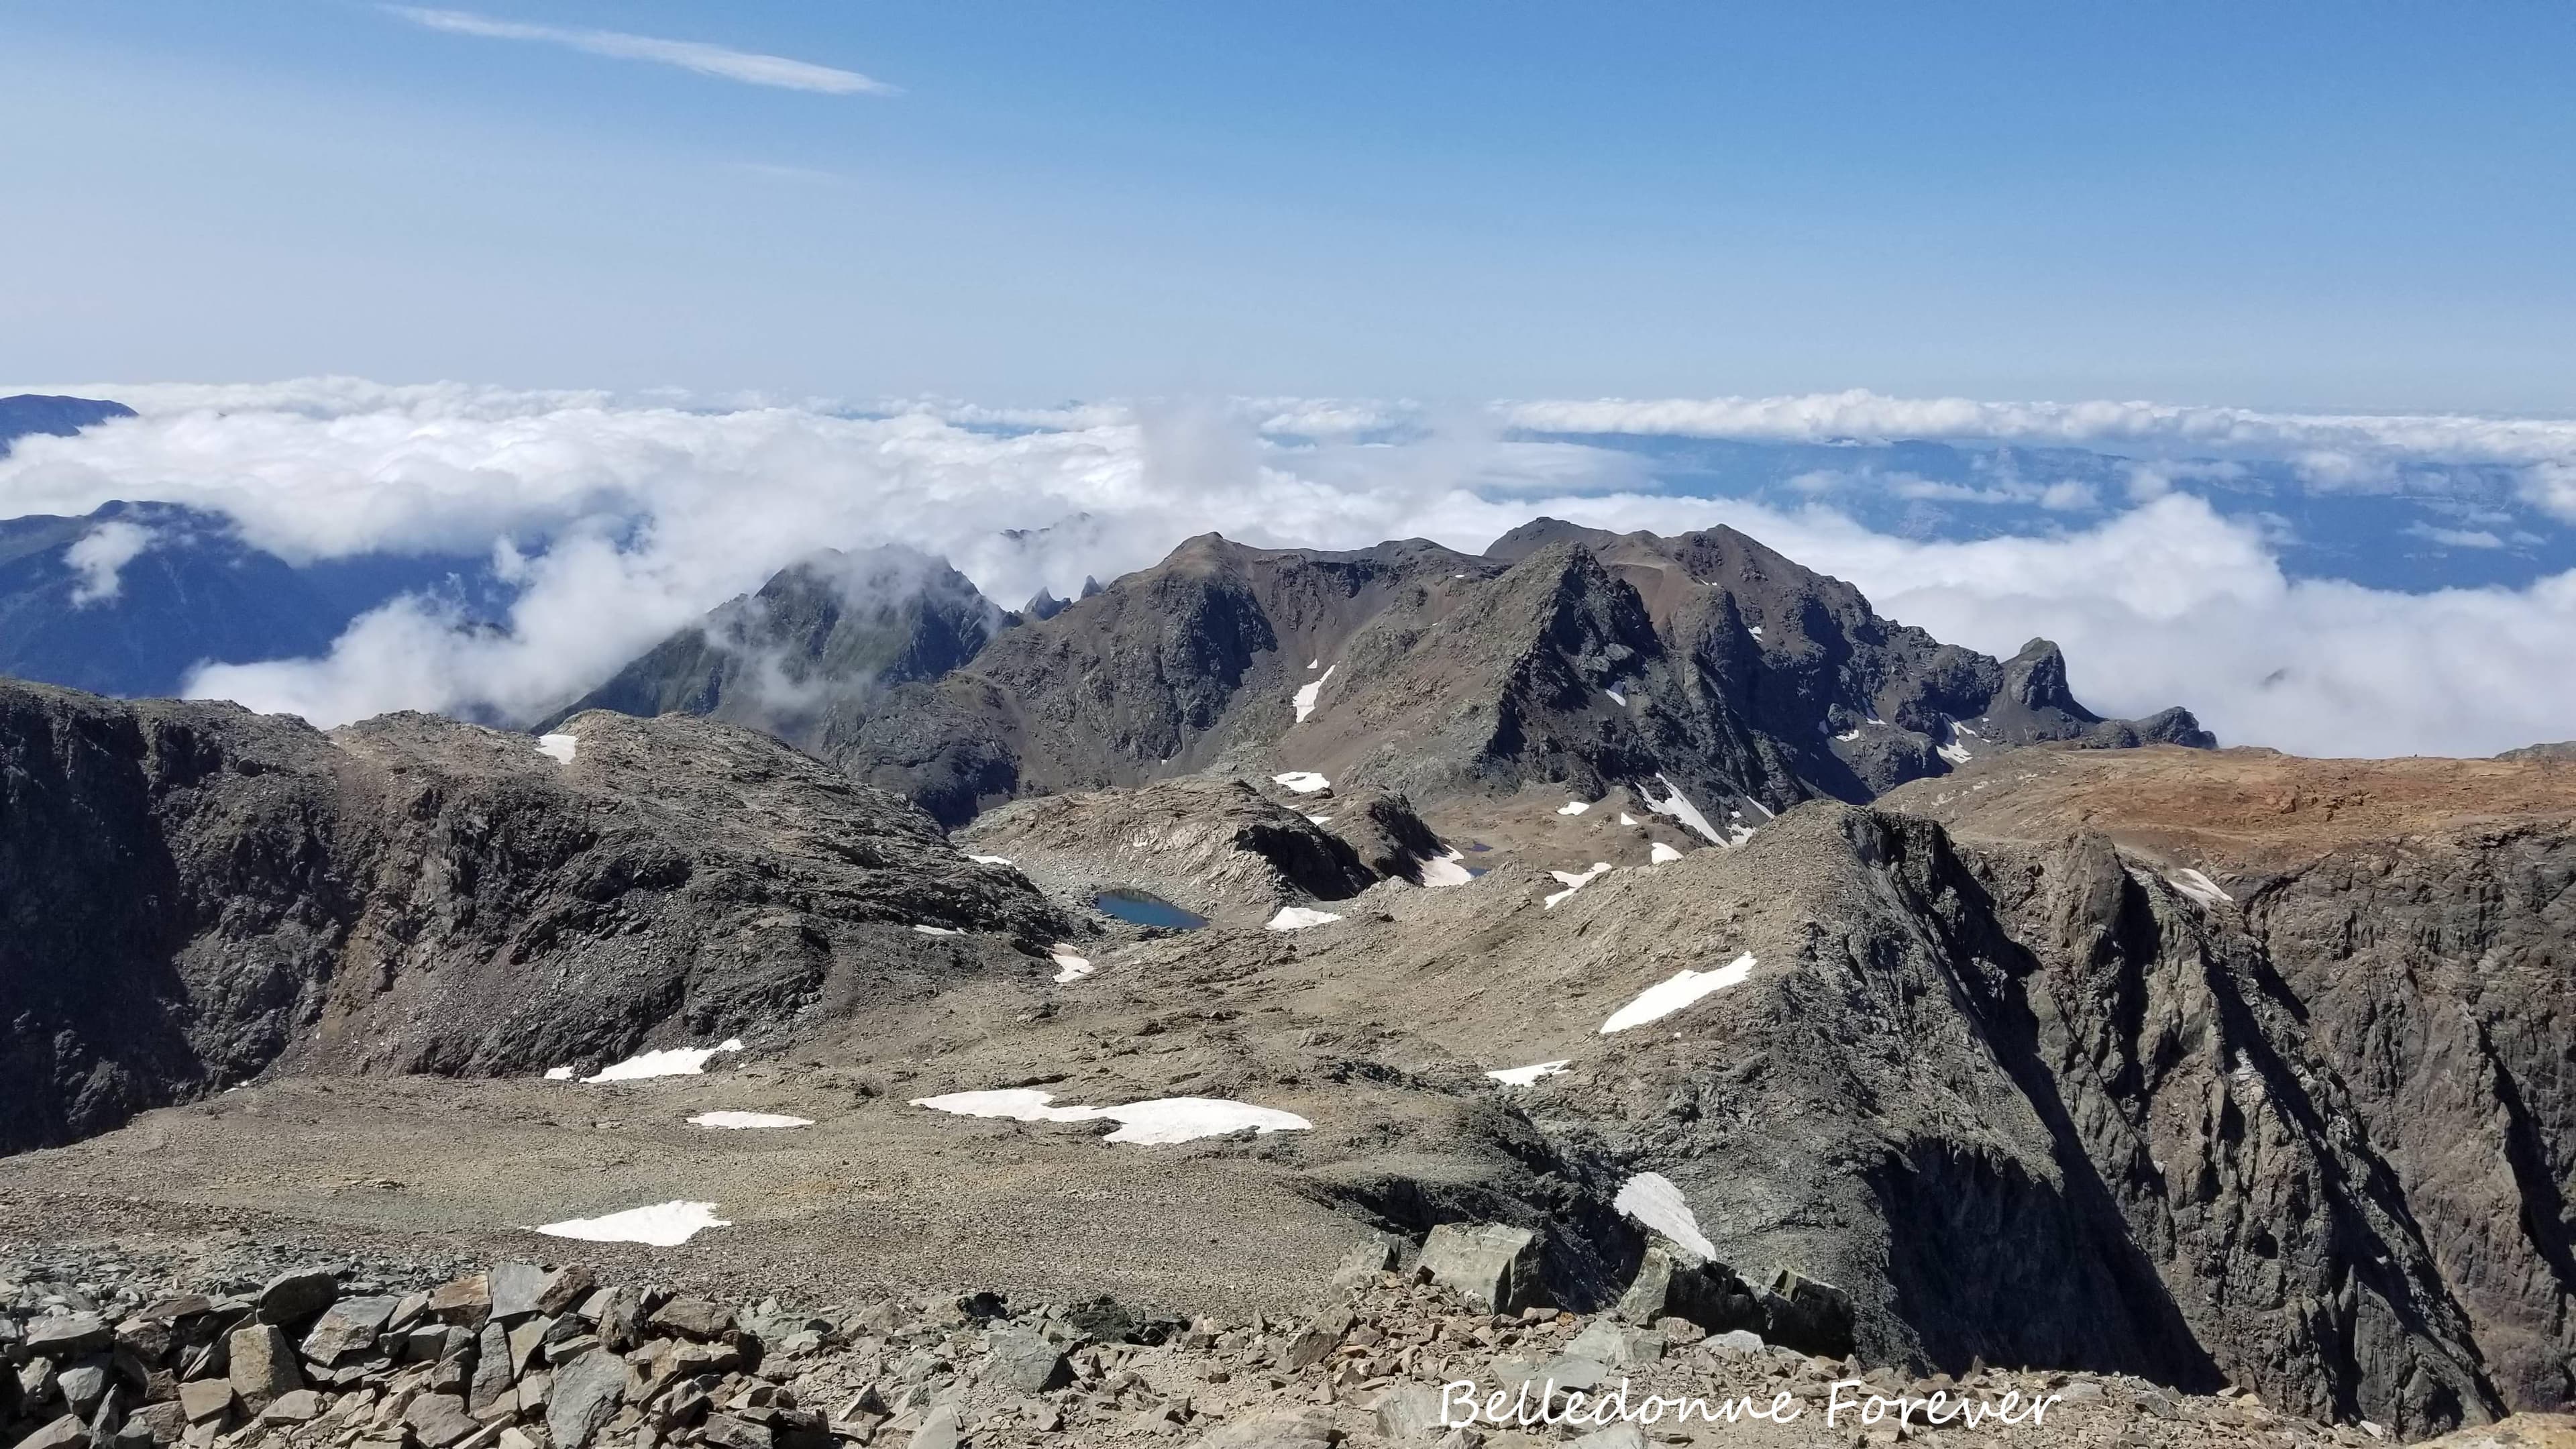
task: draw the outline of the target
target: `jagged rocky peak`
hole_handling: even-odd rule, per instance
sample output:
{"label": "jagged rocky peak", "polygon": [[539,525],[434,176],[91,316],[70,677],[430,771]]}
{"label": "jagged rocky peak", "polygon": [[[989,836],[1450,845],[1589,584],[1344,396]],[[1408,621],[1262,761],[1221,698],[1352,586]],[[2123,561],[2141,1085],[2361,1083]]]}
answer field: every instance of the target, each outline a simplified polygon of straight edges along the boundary
{"label": "jagged rocky peak", "polygon": [[[1711,685],[1736,696],[1761,727],[1806,761],[1797,772],[1825,793],[1856,801],[1972,757],[1981,745],[2066,741],[2115,747],[2160,742],[2208,748],[2216,742],[2185,709],[2171,708],[2141,720],[2106,720],[2074,699],[2058,646],[2036,639],[2005,663],[1879,616],[1856,587],[1798,564],[1734,529],[1723,526],[1667,538],[1645,532],[1618,534],[1542,518],[1502,536],[1488,554],[1519,560],[1551,545],[1576,544],[1591,550],[1644,600],[1661,630],[1703,662]],[[1831,740],[1832,762],[1819,758],[1805,736],[1818,726]]]}
{"label": "jagged rocky peak", "polygon": [[797,743],[811,742],[832,710],[875,691],[947,673],[977,653],[997,632],[1003,616],[967,579],[943,561],[898,545],[855,551],[823,550],[779,571],[754,594],[737,597],[667,639],[554,718],[598,707],[644,717],[673,713],[708,715],[763,728]]}

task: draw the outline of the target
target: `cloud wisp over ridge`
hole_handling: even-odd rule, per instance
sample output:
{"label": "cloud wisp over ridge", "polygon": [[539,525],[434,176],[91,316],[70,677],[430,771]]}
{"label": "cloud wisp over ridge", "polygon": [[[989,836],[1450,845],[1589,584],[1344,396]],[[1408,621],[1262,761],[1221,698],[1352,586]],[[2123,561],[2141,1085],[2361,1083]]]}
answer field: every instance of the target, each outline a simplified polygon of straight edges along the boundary
{"label": "cloud wisp over ridge", "polygon": [[[1534,515],[1669,534],[1726,523],[1864,590],[1885,614],[1996,655],[2043,633],[2065,645],[2077,693],[2114,715],[2187,703],[2226,741],[2323,754],[2486,753],[2569,734],[2576,715],[2576,567],[2482,587],[2387,589],[2285,568],[2280,524],[2258,510],[2227,514],[2185,484],[2225,468],[2164,457],[2155,488],[2109,489],[2083,510],[2037,513],[2002,536],[1929,537],[1857,518],[1855,489],[1905,496],[1907,475],[1845,478],[1830,490],[1762,499],[1677,492],[1648,453],[1622,449],[1552,403],[1444,410],[1352,401],[1247,400],[1010,410],[921,402],[869,408],[526,392],[459,384],[390,387],[346,378],[231,386],[85,387],[141,412],[70,438],[27,437],[0,464],[0,513],[85,514],[111,499],[161,499],[225,513],[252,544],[298,559],[388,551],[489,553],[518,592],[499,628],[473,626],[435,598],[407,597],[360,618],[324,657],[211,667],[190,689],[332,724],[401,707],[522,720],[563,704],[669,632],[817,548],[902,543],[948,559],[1003,606],[1150,564],[1187,535],[1212,530],[1261,546],[1366,547],[1388,538],[1427,537],[1471,552]],[[2277,459],[2329,450],[2370,472],[2441,456],[2483,459],[2528,497],[2526,519],[2553,513],[2548,480],[2576,476],[2576,424],[2502,420],[2266,417],[2258,427],[2188,413],[2154,423],[2102,404],[2100,442],[2264,436]],[[2063,415],[2024,420],[2002,408],[1953,427],[2071,442]],[[1759,411],[1812,418],[1814,436],[1860,432],[1843,403],[1784,399]],[[1899,436],[1946,404],[1867,403]],[[1527,433],[1537,408],[1567,433]]]}
{"label": "cloud wisp over ridge", "polygon": [[827,94],[894,95],[900,88],[858,72],[779,56],[742,51],[706,43],[666,39],[615,31],[508,21],[461,10],[386,4],[384,11],[424,27],[451,34],[552,44],[603,57],[659,63],[709,76],[760,86]]}

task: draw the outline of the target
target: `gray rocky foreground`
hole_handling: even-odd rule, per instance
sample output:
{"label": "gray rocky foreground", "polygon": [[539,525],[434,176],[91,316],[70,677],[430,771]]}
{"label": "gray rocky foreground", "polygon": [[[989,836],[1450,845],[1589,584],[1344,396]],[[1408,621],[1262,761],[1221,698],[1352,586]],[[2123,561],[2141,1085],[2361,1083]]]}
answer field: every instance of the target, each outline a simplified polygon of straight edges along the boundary
{"label": "gray rocky foreground", "polygon": [[[581,1264],[240,1260],[219,1266],[178,1254],[35,1247],[0,1252],[0,1442],[35,1449],[231,1449],[273,1445],[368,1449],[835,1449],[842,1444],[937,1449],[976,1445],[1165,1443],[1222,1449],[1389,1444],[1505,1449],[1567,1439],[1596,1449],[1644,1449],[1648,1444],[2353,1445],[2394,1440],[2375,1424],[2326,1425],[2276,1412],[2251,1393],[2184,1396],[2126,1376],[1992,1370],[1918,1378],[1668,1316],[1641,1321],[1646,1303],[1671,1292],[1674,1252],[1660,1252],[1622,1311],[1582,1316],[1536,1302],[1496,1313],[1433,1277],[1457,1275],[1456,1252],[1397,1270],[1399,1244],[1358,1251],[1303,1313],[1232,1320],[1146,1313],[1105,1298],[1070,1304],[1013,1303],[987,1291],[805,1309],[605,1281]],[[2451,1443],[2543,1449],[2563,1443],[2564,1423],[2528,1418],[2457,1435]],[[1644,1405],[1687,1398],[1737,1417],[1682,1425]],[[1623,1389],[1631,1419],[1563,1415]],[[1925,1422],[1963,1401],[1988,1407],[1976,1429]]]}

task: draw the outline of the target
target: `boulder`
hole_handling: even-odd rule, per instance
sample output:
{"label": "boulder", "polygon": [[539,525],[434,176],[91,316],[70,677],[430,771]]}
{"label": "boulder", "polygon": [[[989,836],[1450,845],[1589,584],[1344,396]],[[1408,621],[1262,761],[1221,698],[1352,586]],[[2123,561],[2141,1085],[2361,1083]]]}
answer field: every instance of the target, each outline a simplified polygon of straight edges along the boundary
{"label": "boulder", "polygon": [[1026,1395],[1039,1394],[1068,1384],[1073,1375],[1063,1353],[1037,1333],[1023,1329],[1009,1329],[992,1335],[985,1371],[986,1380]]}
{"label": "boulder", "polygon": [[1534,1298],[1537,1287],[1536,1235],[1528,1230],[1501,1224],[1444,1224],[1434,1227],[1426,1239],[1419,1262],[1420,1269],[1470,1302],[1491,1312],[1505,1312]]}
{"label": "boulder", "polygon": [[712,1301],[698,1298],[674,1298],[651,1316],[651,1324],[688,1338],[703,1342],[718,1338],[735,1327],[732,1313]]}
{"label": "boulder", "polygon": [[478,1416],[515,1390],[516,1373],[507,1331],[500,1324],[486,1322],[479,1335],[474,1370],[467,1393],[467,1409]]}
{"label": "boulder", "polygon": [[393,1297],[371,1296],[335,1301],[318,1316],[302,1342],[302,1354],[307,1361],[328,1366],[372,1349],[400,1302]]}
{"label": "boulder", "polygon": [[594,1349],[555,1368],[547,1408],[547,1422],[551,1449],[586,1449],[593,1435],[614,1416],[623,1403],[628,1368],[620,1357],[603,1349]]}
{"label": "boulder", "polygon": [[109,1349],[115,1339],[108,1323],[96,1314],[72,1313],[37,1318],[26,1325],[18,1352],[29,1358],[41,1357],[61,1362]]}
{"label": "boulder", "polygon": [[596,1286],[596,1278],[592,1270],[578,1264],[555,1269],[539,1286],[536,1296],[536,1311],[543,1314],[564,1315],[588,1298]]}
{"label": "boulder", "polygon": [[277,1396],[304,1387],[291,1344],[279,1326],[261,1323],[235,1330],[227,1341],[229,1383],[246,1411],[256,1414]]}
{"label": "boulder", "polygon": [[320,1416],[324,1407],[321,1396],[311,1389],[301,1389],[278,1395],[258,1416],[263,1423],[301,1424],[308,1423]]}
{"label": "boulder", "polygon": [[631,1287],[614,1286],[596,1289],[580,1307],[580,1314],[592,1322],[605,1346],[621,1353],[631,1351],[643,1341],[645,1333],[644,1301],[641,1292]]}
{"label": "boulder", "polygon": [[716,1449],[773,1449],[776,1437],[770,1428],[732,1415],[718,1414],[709,1416],[699,1432],[703,1441]]}
{"label": "boulder", "polygon": [[1778,1270],[1760,1297],[1767,1323],[1763,1337],[1810,1354],[1836,1358],[1849,1356],[1853,1348],[1854,1315],[1851,1300],[1843,1290],[1784,1266]]}
{"label": "boulder", "polygon": [[108,1366],[104,1358],[93,1358],[61,1370],[57,1377],[56,1388],[71,1411],[86,1418],[96,1409],[106,1393],[109,1383]]}
{"label": "boulder", "polygon": [[1292,1373],[1301,1372],[1327,1358],[1340,1343],[1342,1335],[1321,1324],[1309,1323],[1291,1337],[1284,1351],[1283,1364]]}
{"label": "boulder", "polygon": [[18,1442],[16,1449],[73,1449],[77,1445],[85,1445],[89,1437],[89,1430],[77,1416],[66,1414],[50,1422]]}
{"label": "boulder", "polygon": [[188,1427],[188,1419],[181,1404],[175,1400],[145,1404],[128,1417],[124,1430],[131,1432],[139,1426],[149,1442],[156,1445],[174,1444],[183,1437]]}
{"label": "boulder", "polygon": [[270,1280],[257,1297],[257,1312],[261,1322],[284,1327],[296,1326],[314,1319],[338,1298],[338,1282],[335,1274],[326,1269],[313,1267],[291,1271]]}
{"label": "boulder", "polygon": [[491,1266],[486,1275],[490,1316],[506,1321],[540,1313],[540,1299],[546,1295],[554,1276],[541,1266],[522,1262],[506,1262]]}
{"label": "boulder", "polygon": [[1427,1385],[1405,1381],[1391,1387],[1378,1398],[1372,1410],[1374,1424],[1379,1435],[1393,1443],[1425,1442],[1438,1438],[1448,1428],[1441,1423],[1441,1405],[1439,1393]]}
{"label": "boulder", "polygon": [[1762,1327],[1769,1318],[1756,1293],[1726,1264],[1702,1259],[1657,1237],[1649,1242],[1632,1281],[1615,1309],[1619,1317],[1642,1326],[1669,1317],[1684,1319],[1712,1332]]}
{"label": "boulder", "polygon": [[179,1390],[179,1401],[188,1424],[222,1423],[229,1417],[235,1398],[231,1384],[227,1380],[209,1379],[183,1383]]}
{"label": "boulder", "polygon": [[403,1411],[402,1420],[423,1449],[447,1449],[474,1434],[481,1426],[467,1413],[462,1399],[453,1395],[423,1393],[413,1398]]}
{"label": "boulder", "polygon": [[175,1324],[212,1312],[212,1303],[206,1296],[197,1294],[183,1294],[160,1298],[152,1301],[135,1316],[162,1323]]}
{"label": "boulder", "polygon": [[445,1322],[479,1329],[492,1312],[488,1274],[476,1272],[442,1285],[429,1294],[423,1309],[427,1314]]}
{"label": "boulder", "polygon": [[1565,1352],[1571,1356],[1589,1359],[1612,1367],[1637,1367],[1660,1361],[1668,1345],[1663,1335],[1604,1318],[1587,1325],[1567,1346]]}
{"label": "boulder", "polygon": [[1398,1259],[1399,1247],[1392,1239],[1378,1238],[1352,1249],[1341,1261],[1330,1279],[1336,1289],[1346,1289],[1364,1286],[1373,1281],[1381,1273],[1393,1269]]}

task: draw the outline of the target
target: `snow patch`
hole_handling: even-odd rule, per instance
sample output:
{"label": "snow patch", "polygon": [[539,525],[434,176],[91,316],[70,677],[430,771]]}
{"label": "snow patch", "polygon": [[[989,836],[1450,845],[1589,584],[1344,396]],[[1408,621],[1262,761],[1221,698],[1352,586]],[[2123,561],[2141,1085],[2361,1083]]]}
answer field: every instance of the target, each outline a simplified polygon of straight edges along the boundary
{"label": "snow patch", "polygon": [[1650,864],[1660,865],[1682,859],[1682,853],[1668,844],[1661,842],[1653,842],[1650,849]]}
{"label": "snow patch", "polygon": [[2206,907],[2233,902],[2233,898],[2205,874],[2195,869],[2179,868],[2168,877],[2169,883],[2184,894]]}
{"label": "snow patch", "polygon": [[1649,798],[1645,802],[1651,812],[1672,816],[1685,826],[1695,830],[1713,843],[1721,844],[1740,843],[1730,842],[1720,835],[1696,806],[1663,773],[1658,773],[1657,779],[1670,794],[1661,803]]}
{"label": "snow patch", "polygon": [[1935,751],[1937,756],[1955,766],[1965,765],[1974,757],[1965,746],[1954,743],[1936,746]]}
{"label": "snow patch", "polygon": [[577,749],[577,736],[569,734],[552,733],[539,736],[535,747],[538,752],[567,765],[573,763]]}
{"label": "snow patch", "polygon": [[1225,1135],[1250,1127],[1258,1136],[1285,1130],[1309,1130],[1313,1124],[1296,1114],[1232,1100],[1185,1097],[1153,1100],[1097,1110],[1097,1115],[1119,1121],[1123,1125],[1104,1139],[1112,1143],[1169,1144]]}
{"label": "snow patch", "polygon": [[1095,968],[1090,960],[1075,953],[1072,947],[1062,942],[1051,947],[1051,961],[1058,969],[1054,981],[1060,984],[1082,979],[1092,974]]}
{"label": "snow patch", "polygon": [[1862,732],[1856,728],[1833,736],[1837,741],[1848,742],[1858,739]]}
{"label": "snow patch", "polygon": [[1274,931],[1290,931],[1343,920],[1340,915],[1306,907],[1284,907],[1266,923],[1266,929]]}
{"label": "snow patch", "polygon": [[1590,802],[1570,801],[1558,808],[1555,813],[1564,816],[1581,816],[1591,808]]}
{"label": "snow patch", "polygon": [[1616,690],[1604,688],[1602,692],[1606,695],[1616,704],[1624,708],[1626,700],[1623,694]]}
{"label": "snow patch", "polygon": [[1625,812],[1621,812],[1618,817],[1618,823],[1623,826],[1633,827],[1640,824],[1633,816]]}
{"label": "snow patch", "polygon": [[678,1047],[648,1051],[605,1068],[601,1072],[581,1080],[591,1083],[637,1080],[669,1076],[702,1074],[706,1062],[717,1054],[743,1051],[743,1042],[736,1037],[713,1047]]}
{"label": "snow patch", "polygon": [[545,1080],[556,1081],[567,1081],[573,1079],[576,1070],[570,1066],[559,1066],[548,1069],[544,1074]]}
{"label": "snow patch", "polygon": [[1273,781],[1295,793],[1302,794],[1312,793],[1330,788],[1330,781],[1320,774],[1310,771],[1292,771],[1272,776]]}
{"label": "snow patch", "polygon": [[955,936],[965,934],[960,930],[924,924],[914,924],[911,928],[914,932],[930,936]]}
{"label": "snow patch", "polygon": [[1449,887],[1467,884],[1475,878],[1473,873],[1462,864],[1463,853],[1453,847],[1443,851],[1440,855],[1419,859],[1417,863],[1422,884],[1426,887]]}
{"label": "snow patch", "polygon": [[557,1237],[602,1242],[629,1242],[660,1246],[679,1246],[706,1228],[732,1226],[732,1222],[714,1217],[718,1204],[712,1202],[672,1201],[608,1214],[597,1218],[568,1220],[535,1227],[534,1232]]}
{"label": "snow patch", "polygon": [[721,1110],[703,1113],[687,1119],[692,1124],[712,1129],[750,1130],[803,1128],[814,1125],[813,1120],[794,1116],[744,1111]]}
{"label": "snow patch", "polygon": [[1678,1187],[1660,1174],[1649,1172],[1630,1176],[1614,1197],[1613,1208],[1701,1258],[1713,1260],[1719,1255],[1704,1236],[1689,1205]]}
{"label": "snow patch", "polygon": [[1763,637],[1764,631],[1762,626],[1756,625],[1750,627],[1748,631],[1752,637],[1757,638]]}
{"label": "snow patch", "polygon": [[974,854],[970,854],[966,857],[975,863],[1009,867],[1015,864],[1011,859],[998,856]]}
{"label": "snow patch", "polygon": [[1339,667],[1335,664],[1316,679],[1303,685],[1294,692],[1295,723],[1303,723],[1316,709],[1321,689]]}
{"label": "snow patch", "polygon": [[1488,1071],[1483,1075],[1509,1086],[1527,1086],[1542,1078],[1562,1073],[1570,1066],[1571,1059],[1560,1059],[1520,1067]]}
{"label": "snow patch", "polygon": [[1752,953],[1744,953],[1724,967],[1704,972],[1686,969],[1646,990],[1606,1020],[1598,1029],[1599,1034],[1609,1034],[1652,1022],[1680,1010],[1706,996],[1746,981],[1757,962]]}
{"label": "snow patch", "polygon": [[1052,1106],[1053,1093],[1023,1088],[946,1094],[912,1101],[914,1105],[959,1115],[1008,1118],[1026,1122],[1113,1119],[1122,1125],[1104,1139],[1114,1143],[1169,1144],[1228,1134],[1248,1128],[1263,1136],[1276,1131],[1310,1130],[1312,1123],[1296,1114],[1232,1100],[1189,1097],[1155,1099],[1112,1107]]}
{"label": "snow patch", "polygon": [[1313,814],[1309,813],[1304,816],[1313,824],[1320,826],[1328,825],[1334,817],[1328,814]]}
{"label": "snow patch", "polygon": [[1549,872],[1566,889],[1547,895],[1543,901],[1543,909],[1550,909],[1573,894],[1583,886],[1611,869],[1611,864],[1607,862],[1597,862],[1588,870],[1579,874],[1560,871]]}

